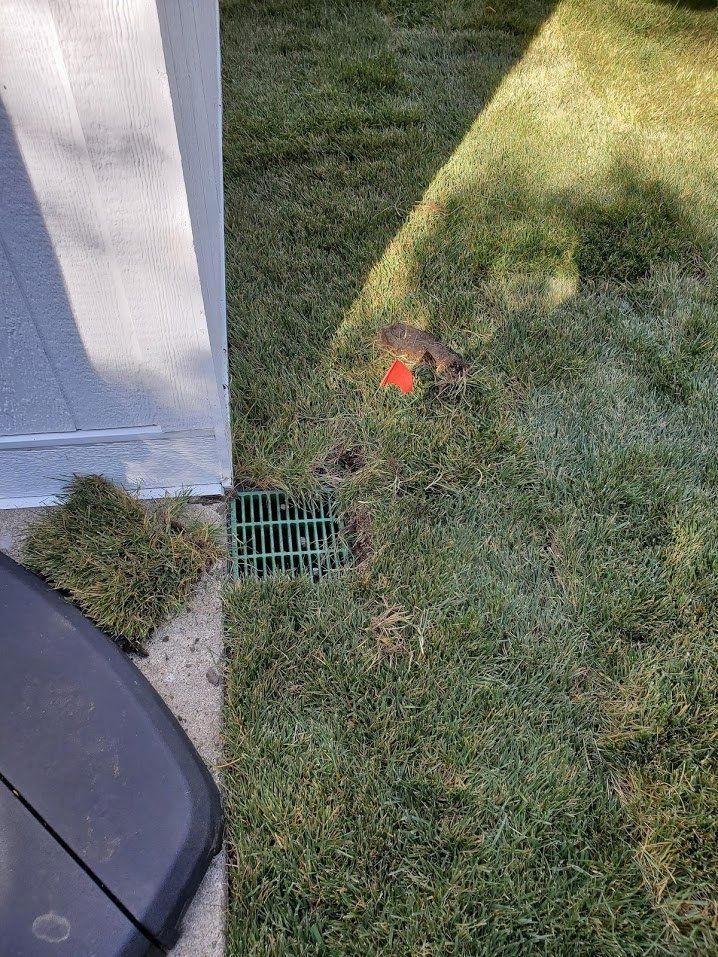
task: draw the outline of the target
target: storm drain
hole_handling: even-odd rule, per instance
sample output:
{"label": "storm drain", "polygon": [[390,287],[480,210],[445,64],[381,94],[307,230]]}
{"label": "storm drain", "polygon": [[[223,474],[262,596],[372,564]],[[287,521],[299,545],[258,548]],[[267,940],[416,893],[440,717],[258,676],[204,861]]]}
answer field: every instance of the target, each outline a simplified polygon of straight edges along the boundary
{"label": "storm drain", "polygon": [[277,572],[285,572],[293,575],[309,574],[316,580],[346,564],[349,558],[349,550],[342,538],[340,521],[332,498],[328,494],[312,500],[296,500],[279,491],[247,491],[238,493],[230,508],[230,558],[234,577],[254,576],[262,578]]}

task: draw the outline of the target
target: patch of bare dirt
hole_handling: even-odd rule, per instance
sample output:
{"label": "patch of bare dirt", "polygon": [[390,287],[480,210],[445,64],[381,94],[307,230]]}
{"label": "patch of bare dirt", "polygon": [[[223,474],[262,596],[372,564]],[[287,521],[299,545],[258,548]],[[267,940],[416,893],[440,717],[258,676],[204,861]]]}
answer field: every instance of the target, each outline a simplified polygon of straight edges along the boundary
{"label": "patch of bare dirt", "polygon": [[373,555],[373,528],[371,516],[368,511],[361,509],[355,509],[349,514],[345,528],[345,533],[355,566],[360,567],[367,564]]}
{"label": "patch of bare dirt", "polygon": [[342,478],[346,478],[358,472],[367,465],[367,460],[363,451],[359,446],[347,449],[337,449],[333,450],[328,459],[327,463],[338,477]]}

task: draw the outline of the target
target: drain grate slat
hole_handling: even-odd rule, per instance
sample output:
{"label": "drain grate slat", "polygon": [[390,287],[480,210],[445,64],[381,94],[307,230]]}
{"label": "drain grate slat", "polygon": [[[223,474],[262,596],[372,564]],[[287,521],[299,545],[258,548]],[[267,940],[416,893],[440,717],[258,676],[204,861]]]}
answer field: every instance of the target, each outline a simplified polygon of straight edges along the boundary
{"label": "drain grate slat", "polygon": [[334,499],[327,493],[314,500],[296,500],[279,491],[243,491],[230,504],[230,553],[231,571],[235,578],[246,576],[265,577],[277,571],[294,575],[309,574],[318,579],[345,565],[349,559],[349,550],[341,534],[341,522]]}

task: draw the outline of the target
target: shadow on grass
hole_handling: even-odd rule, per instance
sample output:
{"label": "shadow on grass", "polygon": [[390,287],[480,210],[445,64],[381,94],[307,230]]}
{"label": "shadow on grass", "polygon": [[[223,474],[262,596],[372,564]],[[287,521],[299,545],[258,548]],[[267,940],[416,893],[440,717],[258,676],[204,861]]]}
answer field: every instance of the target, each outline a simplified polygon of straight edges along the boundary
{"label": "shadow on grass", "polygon": [[718,0],[658,0],[658,2],[675,7],[685,7],[693,11],[702,12],[700,11],[710,12],[715,11],[718,7]]}
{"label": "shadow on grass", "polygon": [[[402,281],[395,285],[399,295],[388,299],[385,319],[409,321],[417,314],[439,322],[446,303],[457,302],[468,289],[478,294],[481,284],[516,280],[523,276],[561,281],[568,290],[587,283],[609,287],[632,286],[671,264],[685,275],[703,279],[712,253],[711,238],[670,183],[646,175],[622,162],[600,178],[555,191],[516,172],[502,174],[501,178],[472,182],[450,194],[442,205],[434,204],[433,213],[403,246]],[[410,292],[403,300],[402,288]],[[449,330],[433,329],[440,334]]]}
{"label": "shadow on grass", "polygon": [[241,457],[260,429],[275,420],[279,409],[292,410],[305,403],[310,368],[321,363],[337,328],[364,285],[366,275],[507,74],[518,61],[553,8],[551,0],[514,5],[507,0],[489,5],[421,0],[362,4],[305,2],[237,3],[227,0],[222,5],[225,116],[225,156],[229,315],[237,440]]}

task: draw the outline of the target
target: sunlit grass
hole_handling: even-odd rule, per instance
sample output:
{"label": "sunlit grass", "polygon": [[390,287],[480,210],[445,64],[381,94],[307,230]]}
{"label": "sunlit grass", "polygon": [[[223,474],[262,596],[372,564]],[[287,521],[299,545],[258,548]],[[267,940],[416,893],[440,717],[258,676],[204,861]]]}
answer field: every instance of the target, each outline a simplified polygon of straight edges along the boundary
{"label": "sunlit grass", "polygon": [[[277,483],[300,492],[317,484],[332,449],[362,447],[367,464],[339,487],[340,500],[371,523],[373,559],[336,582],[247,584],[227,601],[232,663],[227,702],[228,796],[233,857],[230,934],[236,954],[712,954],[718,946],[716,598],[718,594],[717,486],[718,360],[717,14],[697,2],[425,3],[275,2],[224,4],[227,212],[236,464],[241,482]],[[410,397],[377,389],[389,360],[376,346],[376,329],[398,319],[427,327],[470,361],[471,373],[458,389],[422,372]]]}

